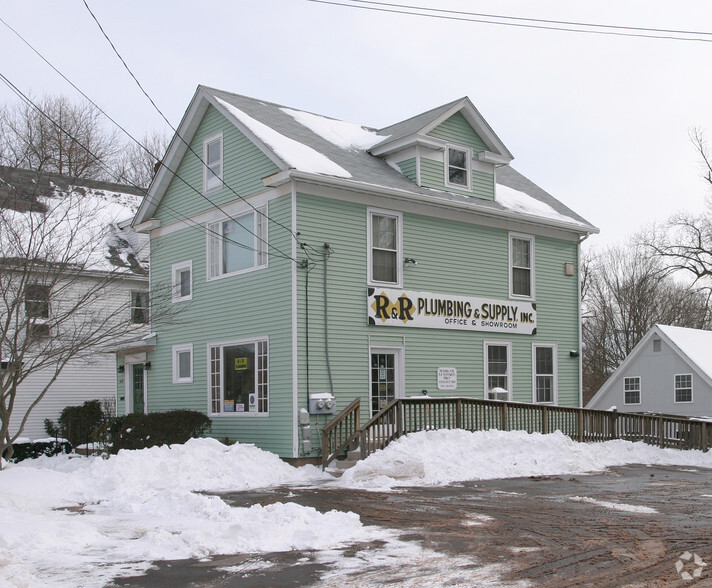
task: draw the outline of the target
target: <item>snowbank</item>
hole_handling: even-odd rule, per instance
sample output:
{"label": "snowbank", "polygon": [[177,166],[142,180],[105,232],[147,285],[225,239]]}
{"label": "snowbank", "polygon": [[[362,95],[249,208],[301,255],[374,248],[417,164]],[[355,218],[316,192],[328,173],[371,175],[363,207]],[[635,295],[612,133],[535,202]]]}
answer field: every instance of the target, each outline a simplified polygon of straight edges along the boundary
{"label": "snowbank", "polygon": [[605,470],[607,467],[631,464],[687,465],[712,468],[712,453],[657,448],[646,444],[618,440],[599,443],[577,443],[560,432],[544,435],[538,433],[490,431],[477,432],[437,430],[415,433],[402,438],[346,471],[336,483],[341,486],[375,490],[382,490],[397,486],[446,484],[461,481],[547,475],[579,474]]}

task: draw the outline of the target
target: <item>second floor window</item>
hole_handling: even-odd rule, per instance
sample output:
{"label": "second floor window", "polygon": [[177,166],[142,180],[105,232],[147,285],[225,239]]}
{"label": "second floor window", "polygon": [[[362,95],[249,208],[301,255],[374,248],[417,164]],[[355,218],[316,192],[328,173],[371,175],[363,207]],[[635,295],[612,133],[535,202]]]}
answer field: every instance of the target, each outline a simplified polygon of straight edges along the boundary
{"label": "second floor window", "polygon": [[211,279],[267,266],[267,222],[266,209],[263,208],[243,215],[208,224],[208,278]]}
{"label": "second floor window", "polygon": [[534,274],[533,270],[534,248],[534,242],[533,237],[522,235],[510,235],[510,296],[517,297],[534,298]]}
{"label": "second floor window", "polygon": [[35,319],[48,319],[50,306],[50,287],[42,284],[30,284],[25,287],[25,297],[24,301],[26,317]]}
{"label": "second floor window", "polygon": [[149,293],[145,291],[131,291],[130,316],[130,321],[134,324],[148,324],[149,320]]}
{"label": "second floor window", "polygon": [[401,231],[402,218],[400,214],[375,211],[369,211],[369,283],[399,285],[401,281],[402,236]]}

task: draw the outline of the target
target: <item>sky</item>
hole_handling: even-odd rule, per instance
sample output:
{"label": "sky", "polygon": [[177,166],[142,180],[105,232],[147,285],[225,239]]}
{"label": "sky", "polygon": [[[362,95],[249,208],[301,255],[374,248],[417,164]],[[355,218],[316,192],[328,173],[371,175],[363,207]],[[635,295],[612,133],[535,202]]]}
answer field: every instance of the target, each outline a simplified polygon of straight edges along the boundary
{"label": "sky", "polygon": [[[413,0],[408,4],[510,16],[634,27],[696,31],[703,42],[598,35],[436,19],[353,8],[355,0],[333,0],[351,8],[301,0],[103,1],[85,0],[134,74],[172,125],[177,127],[198,83],[376,128],[385,126],[467,95],[516,158],[511,165],[602,230],[586,244],[596,248],[623,242],[634,232],[653,222],[662,222],[677,211],[703,212],[708,188],[700,177],[700,162],[688,135],[692,128],[706,130],[712,142],[712,75],[712,4],[705,0],[635,0],[588,3],[512,0]],[[138,138],[152,131],[172,132],[121,64],[81,0],[50,3],[39,0],[26,0],[2,5],[0,16],[95,102]],[[77,96],[76,92],[0,22],[0,50],[5,57],[0,72],[24,93]],[[7,86],[0,83],[0,102],[17,100]]]}
{"label": "sky", "polygon": [[[100,588],[113,578],[140,574],[151,567],[151,562],[194,558],[207,559],[223,554],[253,554],[253,558],[236,565],[232,572],[244,578],[252,566],[266,565],[256,554],[294,550],[315,550],[308,559],[324,566],[324,586],[346,586],[349,575],[357,571],[362,580],[371,569],[391,566],[400,573],[403,566],[417,570],[419,576],[401,586],[421,586],[423,569],[432,585],[512,585],[498,582],[501,569],[481,564],[470,553],[455,557],[429,549],[423,542],[400,540],[398,530],[364,524],[357,513],[332,510],[324,512],[289,501],[238,508],[216,493],[269,488],[273,486],[358,489],[403,493],[403,487],[440,486],[458,482],[515,477],[582,474],[628,464],[673,465],[712,468],[712,453],[666,449],[619,440],[596,443],[576,443],[558,431],[547,435],[523,432],[440,430],[409,434],[363,460],[337,479],[313,465],[294,468],[270,453],[246,444],[223,445],[215,439],[193,439],[185,444],[119,452],[108,459],[62,455],[6,464],[0,475],[0,587]],[[591,506],[655,518],[659,511],[646,504],[645,496],[614,496],[605,501],[573,494],[566,499]],[[476,500],[471,510],[461,512],[462,525],[486,524],[494,519],[479,511]]]}

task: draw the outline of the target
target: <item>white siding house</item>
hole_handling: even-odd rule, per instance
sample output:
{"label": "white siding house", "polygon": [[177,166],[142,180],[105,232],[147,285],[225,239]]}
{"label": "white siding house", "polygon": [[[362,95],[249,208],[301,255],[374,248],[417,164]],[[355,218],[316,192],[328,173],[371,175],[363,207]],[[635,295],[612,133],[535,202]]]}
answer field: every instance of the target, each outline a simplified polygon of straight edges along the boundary
{"label": "white siding house", "polygon": [[607,410],[613,407],[620,412],[650,412],[695,417],[712,416],[712,331],[708,331],[679,327],[655,325],[643,338],[589,402],[586,408]]}

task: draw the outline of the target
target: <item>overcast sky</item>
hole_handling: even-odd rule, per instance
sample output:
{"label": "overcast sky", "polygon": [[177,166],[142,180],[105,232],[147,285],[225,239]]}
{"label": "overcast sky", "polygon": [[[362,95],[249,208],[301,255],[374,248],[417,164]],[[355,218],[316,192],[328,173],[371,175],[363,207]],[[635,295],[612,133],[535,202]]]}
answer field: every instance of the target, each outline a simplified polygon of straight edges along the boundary
{"label": "overcast sky", "polygon": [[[442,20],[294,0],[86,1],[140,82],[173,125],[177,126],[198,83],[374,127],[385,126],[462,96],[468,96],[516,158],[512,165],[602,230],[588,242],[597,247],[624,241],[628,235],[654,220],[661,221],[680,209],[702,212],[707,191],[700,177],[700,163],[688,137],[691,127],[706,129],[712,143],[712,42],[675,41],[577,33]],[[99,105],[134,134],[170,130],[121,65],[81,0],[3,2],[0,16]],[[601,0],[597,3],[512,0],[412,0],[409,4],[510,16],[613,25],[708,32],[694,36],[712,41],[712,3],[707,0]],[[75,91],[0,23],[1,72],[25,93],[77,95]],[[0,83],[0,102],[15,100],[8,87]]]}

